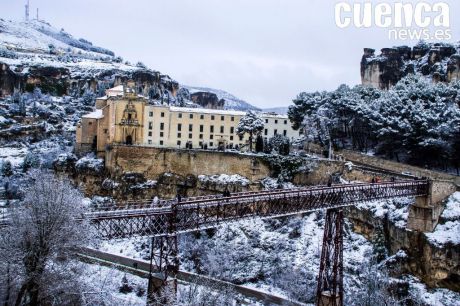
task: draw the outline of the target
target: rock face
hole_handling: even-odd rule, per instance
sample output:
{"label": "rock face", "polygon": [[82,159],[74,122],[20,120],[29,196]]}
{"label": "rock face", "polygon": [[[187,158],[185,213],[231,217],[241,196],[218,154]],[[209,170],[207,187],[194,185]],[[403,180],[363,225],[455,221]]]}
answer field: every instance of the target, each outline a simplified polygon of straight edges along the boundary
{"label": "rock face", "polygon": [[218,99],[217,95],[213,93],[207,92],[197,92],[190,94],[190,99],[195,103],[205,108],[214,109],[224,109],[225,104],[225,100],[223,99]]}
{"label": "rock face", "polygon": [[426,43],[422,42],[411,48],[406,46],[402,46],[382,49],[380,55],[375,55],[375,49],[364,48],[364,54],[361,61],[361,76],[362,84],[382,89],[387,89],[398,82],[402,78],[410,73],[420,73],[431,78],[435,82],[450,82],[455,79],[460,79],[460,46],[443,43]]}
{"label": "rock face", "polygon": [[105,89],[122,84],[128,80],[134,80],[138,89],[138,93],[153,99],[159,99],[166,91],[174,97],[179,86],[177,82],[173,80],[166,75],[163,75],[156,71],[145,69],[132,72],[122,71],[116,69],[103,71],[90,75],[84,76],[72,74],[69,69],[58,67],[46,66],[17,67],[13,71],[8,64],[0,63],[0,97],[13,94],[15,90],[28,91],[33,91],[34,88],[40,88],[43,93],[47,93],[58,96],[67,95],[79,95],[83,93],[85,89],[89,89],[102,95]]}
{"label": "rock face", "polygon": [[376,218],[371,212],[353,207],[350,207],[346,215],[352,223],[355,232],[365,235],[368,239],[372,240],[376,228],[383,228],[385,237],[386,246],[392,255],[400,250],[404,250],[408,256],[404,266],[405,271],[401,272],[408,272],[418,277],[430,287],[444,287],[459,292],[460,290],[460,245],[445,245],[441,247],[430,243],[425,234],[396,226],[386,218]]}
{"label": "rock face", "polygon": [[18,88],[19,84],[20,84],[20,80],[13,71],[11,71],[8,65],[0,63],[0,96],[11,95],[13,92],[14,88]]}

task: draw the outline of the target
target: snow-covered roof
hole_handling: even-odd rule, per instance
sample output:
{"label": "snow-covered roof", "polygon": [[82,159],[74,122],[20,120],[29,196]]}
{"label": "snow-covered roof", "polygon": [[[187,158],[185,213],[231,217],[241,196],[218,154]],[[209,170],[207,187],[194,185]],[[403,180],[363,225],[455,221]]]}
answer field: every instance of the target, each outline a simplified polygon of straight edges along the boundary
{"label": "snow-covered roof", "polygon": [[82,116],[82,118],[91,119],[99,119],[103,118],[103,114],[102,109],[99,109],[95,110],[95,111],[88,114]]}
{"label": "snow-covered roof", "polygon": [[284,119],[288,119],[288,116],[287,115],[283,115],[274,113],[261,113],[261,117],[266,118],[271,118]]}
{"label": "snow-covered roof", "polygon": [[210,114],[231,115],[236,115],[243,116],[247,113],[242,111],[226,110],[211,109],[199,108],[191,108],[181,107],[171,106],[170,109],[171,112],[185,112],[205,114]]}
{"label": "snow-covered roof", "polygon": [[106,90],[106,94],[108,97],[117,96],[123,95],[124,91],[124,87],[123,85],[119,85],[117,86]]}

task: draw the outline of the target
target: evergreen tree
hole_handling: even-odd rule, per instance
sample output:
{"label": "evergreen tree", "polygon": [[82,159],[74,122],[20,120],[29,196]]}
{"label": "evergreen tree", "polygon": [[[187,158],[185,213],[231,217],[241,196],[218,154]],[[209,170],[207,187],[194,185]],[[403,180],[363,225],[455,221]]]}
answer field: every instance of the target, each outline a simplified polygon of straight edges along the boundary
{"label": "evergreen tree", "polygon": [[450,166],[458,167],[456,144],[460,125],[460,81],[454,81],[448,84],[442,83],[434,83],[419,75],[409,75],[401,80],[389,90],[380,90],[359,85],[353,88],[343,85],[336,90],[331,92],[301,93],[293,100],[293,105],[289,107],[288,115],[295,128],[304,128],[307,139],[322,145],[324,149],[335,148],[357,149],[363,151],[371,149],[376,153],[399,161],[403,157],[405,162],[409,162],[417,165],[448,169],[450,160]]}
{"label": "evergreen tree", "polygon": [[252,151],[252,145],[254,136],[256,137],[263,131],[264,127],[264,122],[260,116],[252,111],[248,111],[245,116],[242,117],[236,129],[236,133],[240,136],[244,136],[245,134],[249,134],[249,143],[250,151]]}
{"label": "evergreen tree", "polygon": [[22,164],[22,171],[25,172],[32,168],[36,168],[39,166],[40,162],[37,156],[36,156],[32,153],[28,152],[30,153],[27,153]]}
{"label": "evergreen tree", "polygon": [[388,257],[388,251],[386,247],[386,241],[384,231],[381,225],[380,225],[376,227],[374,231],[374,235],[372,240],[373,246],[373,254],[377,262],[381,262],[383,260]]}
{"label": "evergreen tree", "polygon": [[258,135],[256,139],[256,143],[255,148],[256,152],[263,152],[264,150],[264,140],[262,136],[260,135]]}
{"label": "evergreen tree", "polygon": [[3,161],[1,169],[2,173],[3,176],[8,177],[12,175],[13,175],[13,170],[11,162],[8,160],[4,161]]}
{"label": "evergreen tree", "polygon": [[271,138],[270,138],[269,142],[271,149],[282,155],[287,155],[289,154],[290,146],[290,142],[288,137],[278,134]]}
{"label": "evergreen tree", "polygon": [[84,93],[81,98],[84,105],[91,106],[93,106],[94,105],[96,96],[95,95],[90,89],[86,89]]}

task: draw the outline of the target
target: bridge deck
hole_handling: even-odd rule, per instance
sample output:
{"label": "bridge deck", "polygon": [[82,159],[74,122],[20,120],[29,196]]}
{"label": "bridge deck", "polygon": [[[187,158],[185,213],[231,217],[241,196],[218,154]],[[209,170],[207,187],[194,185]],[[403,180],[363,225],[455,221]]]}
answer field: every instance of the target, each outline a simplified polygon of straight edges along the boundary
{"label": "bridge deck", "polygon": [[427,196],[429,191],[429,182],[425,180],[413,181],[386,182],[370,184],[345,184],[328,187],[324,186],[305,187],[285,190],[277,190],[256,192],[236,193],[232,194],[228,197],[212,196],[189,198],[181,202],[173,201],[160,201],[154,205],[149,201],[132,202],[126,203],[122,209],[114,207],[107,207],[85,214],[88,219],[94,224],[104,238],[118,238],[136,236],[149,236],[162,235],[174,232],[185,232],[213,226],[223,223],[253,217],[259,217],[263,218],[294,214],[324,209],[354,205],[360,202],[370,201],[378,199],[414,196]]}

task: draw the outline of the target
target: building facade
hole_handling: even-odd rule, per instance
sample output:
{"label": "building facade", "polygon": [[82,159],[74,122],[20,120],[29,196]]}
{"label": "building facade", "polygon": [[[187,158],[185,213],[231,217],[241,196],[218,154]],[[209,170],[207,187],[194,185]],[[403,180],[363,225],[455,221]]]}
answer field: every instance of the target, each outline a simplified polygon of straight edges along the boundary
{"label": "building facade", "polygon": [[[128,87],[119,86],[106,91],[106,96],[96,99],[96,111],[84,116],[77,127],[76,151],[84,151],[95,150],[102,154],[112,144],[138,145],[173,148],[229,149],[233,148],[244,149],[248,146],[248,134],[241,138],[236,132],[239,121],[246,113],[241,111],[178,107],[166,105],[153,105],[144,97],[138,95]],[[292,130],[292,126],[287,116],[261,113],[261,117],[265,123],[262,135],[267,140],[277,134],[283,135],[291,139],[299,138],[299,131]]]}

